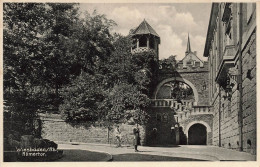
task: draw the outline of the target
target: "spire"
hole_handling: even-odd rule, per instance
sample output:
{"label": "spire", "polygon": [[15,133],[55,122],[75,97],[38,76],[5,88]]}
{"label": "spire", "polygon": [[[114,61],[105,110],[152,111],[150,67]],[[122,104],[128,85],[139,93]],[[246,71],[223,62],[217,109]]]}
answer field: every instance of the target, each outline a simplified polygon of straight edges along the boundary
{"label": "spire", "polygon": [[191,48],[190,43],[189,34],[188,32],[188,36],[187,47],[186,52],[187,54],[191,52]]}

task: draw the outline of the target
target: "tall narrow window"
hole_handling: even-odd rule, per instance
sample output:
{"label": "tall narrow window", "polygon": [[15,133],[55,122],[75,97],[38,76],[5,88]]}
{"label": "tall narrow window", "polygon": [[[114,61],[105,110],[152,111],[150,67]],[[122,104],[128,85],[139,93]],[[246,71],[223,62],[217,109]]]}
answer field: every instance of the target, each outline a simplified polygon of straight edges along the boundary
{"label": "tall narrow window", "polygon": [[152,36],[149,40],[149,47],[153,49],[155,48],[155,44],[154,39]]}
{"label": "tall narrow window", "polygon": [[139,47],[147,47],[147,38],[144,36],[142,36],[139,40]]}
{"label": "tall narrow window", "polygon": [[161,122],[162,118],[160,114],[156,114],[157,121],[160,122]]}

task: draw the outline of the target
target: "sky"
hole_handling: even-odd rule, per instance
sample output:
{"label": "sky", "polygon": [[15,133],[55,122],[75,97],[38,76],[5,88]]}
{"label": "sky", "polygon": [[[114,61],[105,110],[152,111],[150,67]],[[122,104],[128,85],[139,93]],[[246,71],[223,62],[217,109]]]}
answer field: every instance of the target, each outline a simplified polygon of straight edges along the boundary
{"label": "sky", "polygon": [[156,3],[109,3],[83,3],[79,5],[82,12],[89,11],[87,12],[92,13],[95,9],[100,14],[105,14],[108,19],[114,20],[118,25],[114,27],[113,31],[120,33],[123,35],[128,35],[130,29],[136,28],[144,19],[149,23],[161,38],[161,43],[159,46],[159,58],[162,59],[167,58],[172,55],[177,55],[176,59],[181,60],[185,55],[187,44],[188,32],[190,37],[191,49],[193,51],[197,51],[197,56],[204,61],[208,58],[204,58],[203,55],[209,20],[211,8],[211,3],[162,3],[164,4]]}

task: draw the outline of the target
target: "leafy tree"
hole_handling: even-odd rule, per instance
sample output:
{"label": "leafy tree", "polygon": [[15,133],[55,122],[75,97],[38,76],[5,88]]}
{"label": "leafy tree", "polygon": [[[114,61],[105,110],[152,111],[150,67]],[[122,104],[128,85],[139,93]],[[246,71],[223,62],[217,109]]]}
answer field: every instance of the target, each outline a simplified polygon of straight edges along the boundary
{"label": "leafy tree", "polygon": [[[131,54],[131,38],[122,36],[118,34],[114,34],[114,38],[113,42],[114,50],[108,58],[97,66],[95,73],[89,73],[86,75],[80,75],[80,79],[76,79],[75,83],[64,91],[68,93],[63,94],[65,99],[64,103],[60,109],[63,111],[65,118],[68,122],[72,122],[76,120],[81,121],[86,121],[86,116],[89,121],[96,122],[96,121],[117,123],[131,120],[139,124],[144,124],[148,116],[145,110],[150,103],[149,96],[149,89],[152,79],[151,79],[154,66],[152,65],[156,64],[156,61],[152,55],[140,55],[136,56]],[[94,99],[90,102],[86,99]],[[74,106],[76,102],[77,107]],[[88,83],[85,83],[87,79]]]}
{"label": "leafy tree", "polygon": [[104,114],[102,112],[102,103],[106,94],[107,93],[103,91],[102,86],[102,82],[100,82],[100,80],[99,76],[97,76],[91,75],[87,73],[81,73],[81,75],[76,78],[72,83],[72,84],[64,88],[63,89],[64,104],[59,107],[62,112],[63,117],[65,118],[67,122],[78,123],[84,121],[84,122],[89,121],[94,123],[96,121],[100,120]]}
{"label": "leafy tree", "polygon": [[[78,11],[74,8],[74,4],[54,4],[32,3],[4,3],[4,57],[4,93],[5,105],[10,107],[4,111],[9,111],[9,115],[14,122],[20,124],[15,126],[17,131],[24,133],[26,123],[31,124],[32,126],[33,121],[37,116],[37,110],[42,109],[49,103],[50,93],[57,84],[53,87],[52,80],[55,83],[60,82],[58,86],[68,83],[68,75],[65,76],[68,63],[61,52],[64,51],[64,39],[69,38],[68,29],[65,25],[61,25],[58,23],[66,24],[71,26],[70,21],[73,16],[77,17],[76,12]],[[58,10],[54,7],[59,5],[59,10],[62,11],[62,15],[57,15],[62,20],[58,21],[53,19],[54,13]],[[57,40],[57,36],[63,40]],[[63,19],[67,18],[67,22]],[[57,35],[58,30],[60,34]],[[56,33],[56,36],[52,34]],[[53,75],[56,77],[51,77]]]}
{"label": "leafy tree", "polygon": [[70,82],[70,69],[72,65],[69,60],[71,55],[69,53],[70,51],[68,47],[68,43],[74,43],[70,39],[73,34],[78,33],[74,29],[74,25],[76,25],[79,19],[78,9],[75,4],[63,3],[50,3],[46,5],[46,16],[45,31],[43,35],[43,42],[44,44],[42,61],[44,70],[42,74],[42,79],[46,82],[44,83],[49,89],[48,95],[52,100],[53,104],[57,109],[61,101],[59,94],[59,89]]}
{"label": "leafy tree", "polygon": [[41,63],[40,59],[42,55],[41,49],[44,44],[39,36],[44,32],[43,28],[45,23],[45,8],[44,4],[26,3],[4,3],[4,27],[3,31],[4,35],[4,45],[3,49],[4,57],[4,93],[5,105],[10,106],[8,109],[9,115],[16,124],[13,128],[17,128],[16,131],[23,132],[25,131],[25,125],[27,122],[32,123],[34,118],[37,117],[36,110],[40,107],[39,99],[42,98],[38,85],[42,84],[42,80],[38,80],[40,77],[40,73],[39,67]]}

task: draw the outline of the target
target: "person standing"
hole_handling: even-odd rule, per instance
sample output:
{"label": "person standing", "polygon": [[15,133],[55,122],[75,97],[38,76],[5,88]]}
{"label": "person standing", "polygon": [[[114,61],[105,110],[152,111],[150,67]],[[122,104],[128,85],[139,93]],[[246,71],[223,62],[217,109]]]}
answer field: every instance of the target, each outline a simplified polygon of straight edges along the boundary
{"label": "person standing", "polygon": [[121,133],[119,129],[119,126],[117,125],[114,132],[117,142],[117,146],[115,147],[121,147]]}
{"label": "person standing", "polygon": [[135,152],[136,152],[140,151],[137,149],[138,145],[140,145],[140,132],[138,126],[136,129],[135,127],[133,131],[134,137],[134,146]]}

